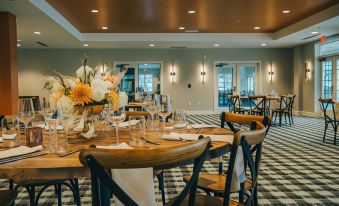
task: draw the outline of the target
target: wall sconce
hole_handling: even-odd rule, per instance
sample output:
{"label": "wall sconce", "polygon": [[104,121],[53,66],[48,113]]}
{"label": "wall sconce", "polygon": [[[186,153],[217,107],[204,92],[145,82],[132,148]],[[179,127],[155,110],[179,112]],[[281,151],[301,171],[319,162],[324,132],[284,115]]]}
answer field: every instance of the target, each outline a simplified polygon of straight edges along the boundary
{"label": "wall sconce", "polygon": [[202,84],[206,83],[205,82],[206,73],[205,68],[205,63],[206,55],[203,55],[202,68],[201,74],[200,72]]}
{"label": "wall sconce", "polygon": [[310,61],[309,60],[305,62],[305,78],[309,83],[310,79],[311,73],[310,65]]}
{"label": "wall sconce", "polygon": [[271,60],[270,67],[270,71],[268,73],[270,81],[271,82],[273,82],[273,77],[274,73],[272,69],[272,62]]}
{"label": "wall sconce", "polygon": [[171,79],[169,80],[171,80],[171,84],[174,85],[175,81],[175,76],[176,74],[174,70],[173,57],[172,59],[171,66],[171,70],[170,75]]}

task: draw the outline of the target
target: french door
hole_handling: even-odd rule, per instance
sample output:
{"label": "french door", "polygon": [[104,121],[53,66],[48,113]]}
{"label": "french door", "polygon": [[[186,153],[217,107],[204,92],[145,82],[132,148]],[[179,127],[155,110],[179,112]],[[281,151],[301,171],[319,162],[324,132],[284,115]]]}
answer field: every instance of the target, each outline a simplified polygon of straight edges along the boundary
{"label": "french door", "polygon": [[321,72],[321,97],[324,98],[332,98],[338,101],[339,101],[339,56],[332,56],[334,57],[329,57],[320,62]]}
{"label": "french door", "polygon": [[227,100],[227,96],[231,94],[238,94],[242,96],[254,95],[256,93],[258,86],[256,82],[258,78],[258,71],[257,73],[258,67],[258,63],[235,63],[219,62],[215,62],[214,66],[215,80],[215,95],[214,99],[215,105],[215,110],[225,110],[225,107],[228,107],[229,102]]}

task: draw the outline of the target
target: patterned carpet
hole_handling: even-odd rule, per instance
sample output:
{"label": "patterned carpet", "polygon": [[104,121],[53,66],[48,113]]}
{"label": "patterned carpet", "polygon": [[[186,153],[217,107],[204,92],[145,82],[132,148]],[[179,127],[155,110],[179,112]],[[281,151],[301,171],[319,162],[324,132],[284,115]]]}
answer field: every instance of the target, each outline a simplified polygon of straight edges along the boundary
{"label": "patterned carpet", "polygon": [[[291,127],[285,125],[281,128],[277,126],[271,127],[270,131],[264,143],[263,154],[258,188],[260,205],[339,205],[339,146],[333,146],[333,133],[330,128],[325,144],[322,141],[324,123],[322,119],[299,117],[295,117],[295,125]],[[165,172],[165,182],[167,199],[177,194],[184,186],[182,179],[183,174],[188,174],[192,167],[184,167],[170,170]],[[90,190],[90,183],[88,179],[81,179],[80,184],[81,204],[85,206],[91,205]],[[221,124],[217,115],[191,115],[188,122],[195,123],[208,123]],[[53,188],[49,188],[41,197],[39,204],[44,206],[57,205],[54,193]],[[73,201],[72,194],[65,188],[63,188],[63,205],[76,205]],[[21,190],[15,205],[29,205],[27,193],[23,190]],[[217,173],[217,164],[209,161],[205,163],[203,171],[207,171],[213,173]],[[0,182],[0,188],[8,187],[7,181]],[[157,187],[157,200],[160,206],[161,197]],[[224,165],[227,166],[227,158],[226,156]]]}

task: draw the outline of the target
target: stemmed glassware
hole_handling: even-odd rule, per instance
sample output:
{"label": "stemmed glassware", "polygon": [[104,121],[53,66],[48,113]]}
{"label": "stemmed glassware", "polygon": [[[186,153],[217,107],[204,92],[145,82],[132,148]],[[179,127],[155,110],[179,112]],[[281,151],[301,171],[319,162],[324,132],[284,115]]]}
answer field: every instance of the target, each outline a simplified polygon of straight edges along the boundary
{"label": "stemmed glassware", "polygon": [[163,119],[163,132],[165,135],[165,127],[166,119],[170,114],[171,116],[172,110],[171,102],[169,101],[165,101],[167,102],[162,102],[159,106],[159,111],[158,115]]}
{"label": "stemmed glassware", "polygon": [[120,144],[119,143],[118,132],[119,124],[125,120],[126,116],[125,112],[125,108],[124,106],[120,106],[117,108],[113,108],[113,105],[110,105],[110,112],[111,112],[110,117],[111,121],[114,123],[116,130],[116,145]]}
{"label": "stemmed glassware", "polygon": [[155,101],[151,102],[148,102],[145,106],[146,111],[150,114],[151,120],[151,126],[150,130],[155,130],[154,123],[154,117],[158,112],[158,107],[156,103],[155,102]]}
{"label": "stemmed glassware", "polygon": [[33,102],[31,98],[20,98],[18,104],[18,113],[17,115],[18,121],[23,123],[24,125],[25,130],[24,134],[26,132],[28,125],[34,118],[35,117],[35,113],[33,105]]}

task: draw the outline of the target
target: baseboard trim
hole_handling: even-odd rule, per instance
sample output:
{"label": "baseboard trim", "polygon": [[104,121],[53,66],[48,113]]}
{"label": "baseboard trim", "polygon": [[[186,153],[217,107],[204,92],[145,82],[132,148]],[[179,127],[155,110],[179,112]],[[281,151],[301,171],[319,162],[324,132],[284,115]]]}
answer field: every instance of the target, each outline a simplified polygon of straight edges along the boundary
{"label": "baseboard trim", "polygon": [[319,112],[315,112],[301,111],[297,111],[293,110],[293,114],[297,116],[301,116],[312,117],[319,118],[321,117],[321,113]]}
{"label": "baseboard trim", "polygon": [[221,112],[211,111],[206,110],[204,111],[187,111],[186,110],[187,114],[193,115],[191,114],[218,114]]}

